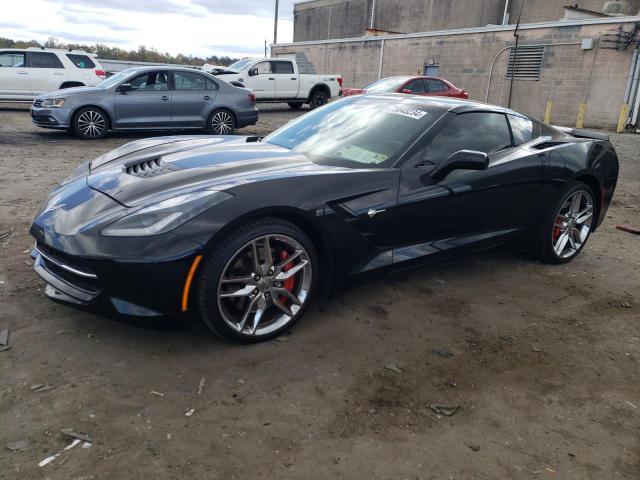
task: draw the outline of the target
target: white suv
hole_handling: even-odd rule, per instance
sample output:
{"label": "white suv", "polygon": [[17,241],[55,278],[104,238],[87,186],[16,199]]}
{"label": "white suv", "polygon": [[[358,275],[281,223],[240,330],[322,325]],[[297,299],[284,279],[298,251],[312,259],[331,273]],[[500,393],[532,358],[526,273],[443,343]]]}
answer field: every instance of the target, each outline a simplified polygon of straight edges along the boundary
{"label": "white suv", "polygon": [[105,79],[106,75],[94,55],[83,51],[73,50],[47,49],[34,47],[26,49],[0,49],[0,100],[31,101],[39,94],[66,88],[84,86],[94,86]]}

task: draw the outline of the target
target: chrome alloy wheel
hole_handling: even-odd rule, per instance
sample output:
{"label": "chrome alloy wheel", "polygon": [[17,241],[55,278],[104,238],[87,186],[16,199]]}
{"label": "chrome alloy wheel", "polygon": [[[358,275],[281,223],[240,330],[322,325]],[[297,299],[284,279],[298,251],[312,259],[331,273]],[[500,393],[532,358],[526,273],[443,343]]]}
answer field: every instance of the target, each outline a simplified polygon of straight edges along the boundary
{"label": "chrome alloy wheel", "polygon": [[584,244],[590,234],[594,211],[594,204],[593,199],[590,193],[584,190],[578,190],[569,196],[560,209],[557,215],[552,233],[552,244],[556,255],[560,258],[567,258],[576,254]]}
{"label": "chrome alloy wheel", "polygon": [[254,336],[266,335],[285,326],[300,310],[308,298],[312,283],[312,264],[308,253],[298,241],[286,235],[272,234],[259,237],[247,243],[234,254],[224,268],[218,287],[217,300],[220,313],[226,324],[243,335]]}
{"label": "chrome alloy wheel", "polygon": [[224,135],[233,133],[234,124],[233,117],[228,112],[224,111],[219,111],[212,116],[211,121],[211,125],[212,129],[215,134]]}
{"label": "chrome alloy wheel", "polygon": [[78,118],[77,123],[79,131],[86,137],[98,137],[104,134],[106,127],[106,120],[104,116],[101,112],[93,110],[87,110],[82,112]]}

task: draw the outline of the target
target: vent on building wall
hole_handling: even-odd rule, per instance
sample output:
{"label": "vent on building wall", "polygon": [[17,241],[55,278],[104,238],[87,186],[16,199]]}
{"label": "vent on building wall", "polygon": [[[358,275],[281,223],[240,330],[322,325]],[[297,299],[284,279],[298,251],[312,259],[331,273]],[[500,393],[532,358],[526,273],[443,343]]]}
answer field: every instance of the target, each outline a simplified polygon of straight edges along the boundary
{"label": "vent on building wall", "polygon": [[539,80],[545,50],[545,46],[519,46],[517,50],[517,55],[514,47],[511,48],[509,54],[506,78],[511,79],[513,74],[515,79],[528,80]]}

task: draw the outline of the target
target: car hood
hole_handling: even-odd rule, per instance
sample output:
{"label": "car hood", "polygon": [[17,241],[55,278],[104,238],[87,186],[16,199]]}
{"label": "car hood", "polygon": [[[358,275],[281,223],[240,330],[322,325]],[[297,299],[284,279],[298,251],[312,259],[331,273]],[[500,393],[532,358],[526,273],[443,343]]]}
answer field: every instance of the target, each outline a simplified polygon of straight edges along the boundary
{"label": "car hood", "polygon": [[55,98],[63,98],[77,94],[89,94],[99,92],[103,92],[103,89],[96,87],[81,86],[79,87],[74,87],[65,89],[57,90],[50,92],[37,96],[39,100]]}
{"label": "car hood", "polygon": [[229,190],[236,186],[286,177],[346,172],[353,172],[353,169],[315,164],[303,155],[273,144],[257,142],[255,137],[221,136],[179,136],[143,140],[126,145],[92,161],[86,166],[87,182],[90,187],[105,194],[127,207],[133,207],[178,195],[190,191],[204,189]]}

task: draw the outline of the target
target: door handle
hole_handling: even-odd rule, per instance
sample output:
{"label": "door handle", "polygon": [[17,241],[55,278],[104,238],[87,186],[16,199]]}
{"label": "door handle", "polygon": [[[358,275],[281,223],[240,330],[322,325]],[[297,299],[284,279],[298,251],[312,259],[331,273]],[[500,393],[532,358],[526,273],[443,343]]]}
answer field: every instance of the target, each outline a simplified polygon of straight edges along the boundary
{"label": "door handle", "polygon": [[17,73],[21,75],[25,75],[29,73],[26,71],[18,71]]}
{"label": "door handle", "polygon": [[275,80],[275,78],[273,77],[269,77],[268,80]]}
{"label": "door handle", "polygon": [[205,95],[204,98],[205,100],[209,100],[212,98],[208,95]]}
{"label": "door handle", "polygon": [[296,77],[292,77],[291,80],[297,80],[297,78]]}
{"label": "door handle", "polygon": [[371,218],[378,214],[386,211],[386,209],[377,209],[371,208],[367,213],[367,215]]}
{"label": "door handle", "polygon": [[162,98],[163,101],[165,101],[169,100],[169,97],[165,95],[163,95]]}

